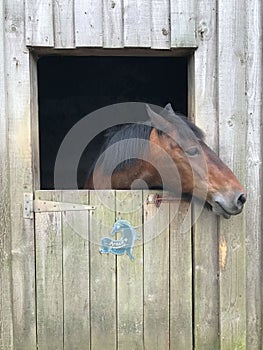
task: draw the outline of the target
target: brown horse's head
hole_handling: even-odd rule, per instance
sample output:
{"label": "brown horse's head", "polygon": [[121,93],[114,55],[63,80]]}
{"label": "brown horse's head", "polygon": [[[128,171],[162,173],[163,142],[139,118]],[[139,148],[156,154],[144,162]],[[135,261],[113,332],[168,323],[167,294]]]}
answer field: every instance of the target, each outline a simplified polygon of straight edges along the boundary
{"label": "brown horse's head", "polygon": [[[159,115],[147,107],[148,114],[154,127],[150,135],[150,139],[152,146],[150,152],[158,169],[164,169],[162,173],[162,182],[164,187],[169,190],[174,191],[179,188],[183,194],[189,194],[208,203],[216,214],[224,216],[226,218],[240,213],[246,200],[245,191],[233,173],[205,143],[202,131],[189,121],[182,116],[175,113],[172,109],[171,105],[167,105]],[[174,164],[174,172],[171,168],[172,161]],[[165,155],[160,153],[161,149],[165,151]],[[167,161],[169,157],[170,161]]]}

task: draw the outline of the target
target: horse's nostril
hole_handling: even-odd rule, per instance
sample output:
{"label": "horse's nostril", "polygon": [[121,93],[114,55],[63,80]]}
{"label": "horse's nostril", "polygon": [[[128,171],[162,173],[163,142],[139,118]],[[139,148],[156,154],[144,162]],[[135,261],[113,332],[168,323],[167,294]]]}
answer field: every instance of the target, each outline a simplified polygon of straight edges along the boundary
{"label": "horse's nostril", "polygon": [[239,206],[243,206],[243,205],[246,201],[246,196],[243,194],[242,194],[238,197],[237,202],[237,203]]}

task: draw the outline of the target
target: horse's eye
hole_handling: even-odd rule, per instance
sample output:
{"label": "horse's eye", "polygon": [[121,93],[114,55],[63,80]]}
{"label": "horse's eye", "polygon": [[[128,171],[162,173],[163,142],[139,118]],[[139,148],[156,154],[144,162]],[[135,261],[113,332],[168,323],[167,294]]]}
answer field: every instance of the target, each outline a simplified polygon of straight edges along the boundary
{"label": "horse's eye", "polygon": [[193,147],[191,148],[187,150],[186,149],[186,153],[190,156],[195,156],[199,154],[200,154],[200,152],[198,148],[197,147]]}

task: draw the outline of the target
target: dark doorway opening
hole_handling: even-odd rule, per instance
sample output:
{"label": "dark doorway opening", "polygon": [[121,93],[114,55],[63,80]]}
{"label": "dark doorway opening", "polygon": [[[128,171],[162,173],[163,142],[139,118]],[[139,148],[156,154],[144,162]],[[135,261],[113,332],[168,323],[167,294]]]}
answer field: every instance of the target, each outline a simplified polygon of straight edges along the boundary
{"label": "dark doorway opening", "polygon": [[[68,132],[78,121],[86,115],[105,106],[125,102],[143,102],[163,106],[170,102],[175,110],[187,114],[187,58],[165,57],[117,57],[113,56],[71,57],[46,56],[38,60],[39,127],[40,133],[40,177],[41,189],[54,189],[54,169],[57,153],[61,143]],[[97,137],[88,147],[89,157],[84,157],[78,166],[78,187],[82,188],[88,170],[94,160],[95,154],[98,148],[99,141]],[[67,185],[62,187],[67,189]]]}

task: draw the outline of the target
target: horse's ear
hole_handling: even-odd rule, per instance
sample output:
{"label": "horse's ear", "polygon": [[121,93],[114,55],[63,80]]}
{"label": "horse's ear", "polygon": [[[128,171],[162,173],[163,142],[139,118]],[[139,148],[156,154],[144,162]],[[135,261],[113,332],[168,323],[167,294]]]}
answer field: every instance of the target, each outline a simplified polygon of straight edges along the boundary
{"label": "horse's ear", "polygon": [[168,126],[169,128],[170,123],[166,120],[159,114],[158,114],[152,110],[148,104],[146,104],[146,110],[149,117],[154,128],[155,127],[157,129],[165,131],[163,130],[166,130]]}
{"label": "horse's ear", "polygon": [[169,103],[164,107],[164,111],[165,110],[169,112],[174,113],[174,111],[172,107],[171,103]]}

